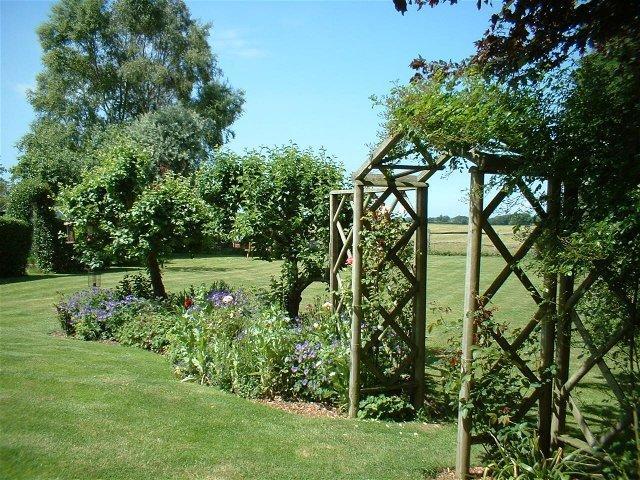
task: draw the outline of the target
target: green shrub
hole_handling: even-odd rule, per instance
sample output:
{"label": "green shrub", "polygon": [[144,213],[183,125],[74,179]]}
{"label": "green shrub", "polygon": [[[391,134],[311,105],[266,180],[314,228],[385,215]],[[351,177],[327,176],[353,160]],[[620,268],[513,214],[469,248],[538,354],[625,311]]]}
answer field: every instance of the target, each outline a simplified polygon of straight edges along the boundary
{"label": "green shrub", "polygon": [[297,339],[294,349],[285,359],[287,369],[288,385],[287,394],[296,399],[316,401],[326,403],[346,405],[348,401],[349,355],[349,338],[350,318],[332,315],[328,304],[319,305],[317,301],[315,305],[309,305],[301,315],[295,328]]}
{"label": "green shrub", "polygon": [[27,261],[31,245],[32,234],[30,225],[24,221],[4,216],[0,218],[0,277],[8,277],[24,275],[26,272]]}
{"label": "green shrub", "polygon": [[359,405],[358,418],[367,419],[405,421],[412,419],[415,415],[415,411],[412,405],[399,396],[387,396],[382,394],[375,396],[369,396],[362,400]]}
{"label": "green shrub", "polygon": [[32,239],[31,252],[35,266],[44,271],[64,272],[75,271],[79,269],[79,264],[74,260],[72,246],[67,244],[62,236],[65,229],[64,222],[58,218],[54,209],[54,195],[49,185],[36,179],[29,178],[21,181],[11,191],[8,206],[8,215],[30,223],[32,227]]}
{"label": "green shrub", "polygon": [[153,289],[150,278],[146,275],[141,273],[137,273],[132,275],[126,275],[119,281],[114,290],[117,297],[122,298],[129,296],[133,296],[139,298],[152,299],[154,298]]}
{"label": "green shrub", "polygon": [[178,321],[178,315],[174,312],[167,310],[165,305],[150,301],[142,301],[133,306],[129,306],[122,309],[118,314],[120,325],[115,331],[114,338],[123,345],[135,346],[158,353],[164,353],[169,345],[169,333]]}

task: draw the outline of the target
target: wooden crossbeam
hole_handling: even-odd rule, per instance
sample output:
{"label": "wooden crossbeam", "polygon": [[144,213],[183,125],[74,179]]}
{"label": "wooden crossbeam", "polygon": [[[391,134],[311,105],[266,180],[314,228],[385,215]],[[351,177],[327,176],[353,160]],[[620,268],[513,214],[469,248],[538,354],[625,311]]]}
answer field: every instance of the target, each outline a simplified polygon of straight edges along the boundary
{"label": "wooden crossbeam", "polygon": [[536,288],[522,269],[518,266],[517,262],[512,255],[493,228],[489,223],[487,219],[483,219],[482,227],[488,237],[495,246],[505,261],[510,267],[513,272],[518,278],[523,285],[530,293],[535,302],[539,305],[543,301],[542,297]]}
{"label": "wooden crossbeam", "polygon": [[542,232],[544,223],[539,223],[524,241],[516,252],[512,258],[512,263],[507,263],[501,272],[497,275],[492,283],[483,295],[484,298],[491,299],[502,286],[509,276],[513,273],[513,269],[512,265],[516,265],[529,251],[539,236]]}
{"label": "wooden crossbeam", "polygon": [[417,287],[418,281],[416,277],[413,272],[411,272],[405,264],[398,256],[395,252],[389,252],[389,259],[394,262],[394,263],[412,285],[413,287]]}
{"label": "wooden crossbeam", "polygon": [[412,206],[407,202],[405,195],[401,194],[397,189],[395,185],[390,185],[389,188],[397,199],[414,221],[419,222],[420,219],[418,217]]}
{"label": "wooden crossbeam", "polygon": [[523,195],[534,209],[540,218],[543,219],[547,218],[547,213],[541,205],[535,196],[526,184],[522,179],[516,180],[516,184],[520,190]]}
{"label": "wooden crossbeam", "polygon": [[336,228],[339,234],[341,240],[343,244],[343,245],[348,242],[347,237],[344,232],[344,230],[340,222],[336,222]]}
{"label": "wooden crossbeam", "polygon": [[578,383],[624,336],[627,332],[628,322],[625,322],[623,326],[616,332],[612,335],[607,343],[592,354],[589,357],[582,365],[569,379],[561,388],[559,396],[562,401],[567,398],[570,392]]}
{"label": "wooden crossbeam", "polygon": [[344,262],[346,258],[347,253],[351,244],[353,240],[353,229],[350,229],[349,233],[347,237],[347,241],[343,245],[337,257],[335,265],[332,266],[332,272],[334,275],[338,273]]}
{"label": "wooden crossbeam", "polygon": [[445,155],[440,156],[437,160],[430,165],[431,169],[418,176],[417,179],[420,182],[427,182],[434,174],[442,169],[447,162],[451,160],[452,156],[447,154],[443,154]]}
{"label": "wooden crossbeam", "polygon": [[[624,393],[619,384],[613,375],[604,359],[600,359],[597,363],[598,368],[617,399],[623,407],[627,408],[629,405],[628,401]],[[571,310],[571,319],[591,355],[597,355],[597,348],[591,336],[585,327],[580,317],[574,309]]]}
{"label": "wooden crossbeam", "polygon": [[583,415],[579,409],[574,399],[570,396],[569,402],[572,413],[577,424],[589,446],[593,448],[598,446],[598,442],[590,429]]}
{"label": "wooden crossbeam", "polygon": [[382,307],[378,308],[380,314],[384,320],[383,326],[391,328],[405,343],[414,352],[416,347],[412,340],[400,326],[396,321],[394,316],[393,316]]}
{"label": "wooden crossbeam", "polygon": [[507,198],[513,191],[514,187],[511,183],[510,185],[506,185],[500,190],[483,210],[483,218],[488,219],[505,198]]}
{"label": "wooden crossbeam", "polygon": [[367,174],[361,181],[363,185],[372,186],[386,186],[395,185],[404,187],[417,188],[424,187],[427,185],[422,182],[418,182],[415,176],[406,176],[395,180],[388,176],[375,174]]}
{"label": "wooden crossbeam", "polygon": [[339,216],[342,211],[342,209],[347,200],[347,196],[343,195],[342,195],[333,217],[332,220],[334,223],[338,222]]}
{"label": "wooden crossbeam", "polygon": [[540,383],[541,381],[531,370],[508,341],[498,332],[492,329],[488,329],[491,335],[499,346],[507,353],[520,372],[532,383]]}
{"label": "wooden crossbeam", "polygon": [[354,173],[353,178],[356,180],[361,180],[371,169],[371,168],[380,163],[383,159],[402,138],[405,135],[401,133],[396,133],[386,138],[378,147],[371,156],[369,160],[366,162]]}
{"label": "wooden crossbeam", "polygon": [[543,390],[539,387],[533,390],[529,395],[522,399],[518,408],[515,414],[511,418],[511,422],[517,422],[521,420],[528,413],[538,400]]}
{"label": "wooden crossbeam", "polygon": [[392,191],[388,188],[386,188],[371,206],[367,207],[368,210],[373,211],[377,210],[381,205],[383,205],[387,198],[391,195]]}

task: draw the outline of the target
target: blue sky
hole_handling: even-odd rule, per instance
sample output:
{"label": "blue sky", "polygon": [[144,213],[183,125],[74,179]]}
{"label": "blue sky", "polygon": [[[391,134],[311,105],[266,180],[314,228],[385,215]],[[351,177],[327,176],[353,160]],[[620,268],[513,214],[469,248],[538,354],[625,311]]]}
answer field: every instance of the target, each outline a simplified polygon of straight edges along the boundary
{"label": "blue sky", "polygon": [[[396,82],[406,83],[412,73],[407,64],[419,54],[428,59],[460,60],[474,52],[474,43],[487,27],[492,10],[485,7],[478,12],[475,0],[461,0],[457,6],[444,5],[433,9],[413,10],[403,16],[395,12],[391,0],[367,1],[201,1],[187,2],[194,17],[213,24],[210,43],[229,82],[245,91],[246,101],[244,114],[233,127],[237,137],[228,146],[234,150],[293,142],[302,146],[323,147],[342,162],[350,173],[365,160],[370,145],[376,141],[380,110],[372,108],[371,95],[385,95]],[[0,1],[0,102],[1,162],[8,167],[14,164],[18,154],[15,145],[35,116],[25,97],[25,91],[33,85],[36,73],[41,70],[40,49],[34,29],[47,18],[52,2],[26,0],[20,1]],[[454,174],[445,179],[434,178],[430,186],[429,216],[466,214],[467,210],[463,192],[468,182],[466,174]]]}

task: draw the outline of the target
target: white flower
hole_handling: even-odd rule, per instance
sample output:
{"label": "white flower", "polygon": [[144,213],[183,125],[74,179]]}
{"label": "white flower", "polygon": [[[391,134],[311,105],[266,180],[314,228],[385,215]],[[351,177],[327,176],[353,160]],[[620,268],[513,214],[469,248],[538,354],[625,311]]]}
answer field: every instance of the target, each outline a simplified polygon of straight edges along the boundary
{"label": "white flower", "polygon": [[225,304],[229,304],[233,302],[234,300],[233,296],[231,295],[227,295],[222,298],[222,303]]}
{"label": "white flower", "polygon": [[313,325],[314,328],[317,329],[319,328],[319,323],[315,322]]}
{"label": "white flower", "polygon": [[331,310],[332,308],[332,303],[330,302],[326,302],[322,305],[322,309],[323,308],[327,310]]}

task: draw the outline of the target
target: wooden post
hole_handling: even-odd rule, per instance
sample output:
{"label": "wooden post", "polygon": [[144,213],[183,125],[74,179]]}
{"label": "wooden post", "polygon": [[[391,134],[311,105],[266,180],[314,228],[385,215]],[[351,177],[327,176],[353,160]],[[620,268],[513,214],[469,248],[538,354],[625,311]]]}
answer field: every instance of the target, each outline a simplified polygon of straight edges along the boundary
{"label": "wooden post", "polygon": [[[569,275],[560,275],[558,286],[556,339],[556,350],[555,354],[556,372],[554,380],[553,407],[553,414],[551,430],[551,440],[554,447],[558,446],[560,436],[564,433],[567,407],[567,400],[559,397],[561,388],[567,381],[569,377],[569,366],[570,362],[572,318],[571,313],[571,308],[567,309],[565,306],[574,291],[574,277]],[[562,202],[562,218],[570,218],[573,214],[577,193],[571,184],[565,184]]]}
{"label": "wooden post", "polygon": [[479,286],[482,234],[484,175],[477,167],[471,167],[470,172],[470,191],[469,214],[466,272],[461,365],[463,378],[459,398],[458,428],[456,466],[456,478],[464,479],[468,476],[470,459],[472,421],[470,414],[464,411],[463,406],[470,400],[471,382],[472,352],[476,330],[475,326],[474,315],[478,307]]}
{"label": "wooden post", "polygon": [[349,383],[349,418],[356,418],[359,406],[360,388],[360,372],[361,326],[363,321],[361,304],[362,300],[362,246],[360,242],[360,236],[362,224],[364,195],[364,186],[361,181],[356,180],[354,187],[353,222],[353,252],[352,275],[352,312],[350,360],[351,360]]}
{"label": "wooden post", "polygon": [[554,378],[553,413],[551,432],[551,440],[554,447],[558,447],[558,438],[564,433],[567,407],[567,400],[559,397],[561,388],[567,381],[569,377],[570,349],[571,351],[571,308],[567,311],[564,306],[573,293],[574,285],[574,280],[572,276],[560,275],[558,287],[558,302],[557,306],[558,312],[556,332],[556,351],[555,355],[556,369],[556,373]]}
{"label": "wooden post", "polygon": [[427,187],[418,187],[416,191],[416,216],[418,217],[419,225],[415,235],[414,263],[417,288],[414,306],[414,339],[416,346],[414,362],[414,374],[415,386],[413,392],[413,406],[417,410],[424,406],[425,386],[425,339],[427,302],[426,298],[427,276],[427,257],[428,253],[427,240]]}
{"label": "wooden post", "polygon": [[332,312],[335,312],[338,302],[338,281],[337,277],[339,273],[335,269],[340,250],[340,236],[336,224],[339,219],[335,219],[339,203],[339,194],[330,193],[330,223],[329,260],[329,284],[330,298],[332,306]]}
{"label": "wooden post", "polygon": [[[553,387],[552,376],[550,369],[553,363],[555,336],[556,301],[557,289],[557,273],[547,271],[544,275],[543,284],[543,296],[545,304],[545,313],[541,320],[540,341],[540,365],[539,376],[541,380],[541,392],[538,405],[538,421],[539,449],[543,455],[548,456],[550,451],[552,414]],[[548,179],[547,212],[550,221],[549,228],[553,236],[557,231],[557,224],[559,209],[559,183],[554,179]],[[556,241],[552,236],[551,242]]]}

